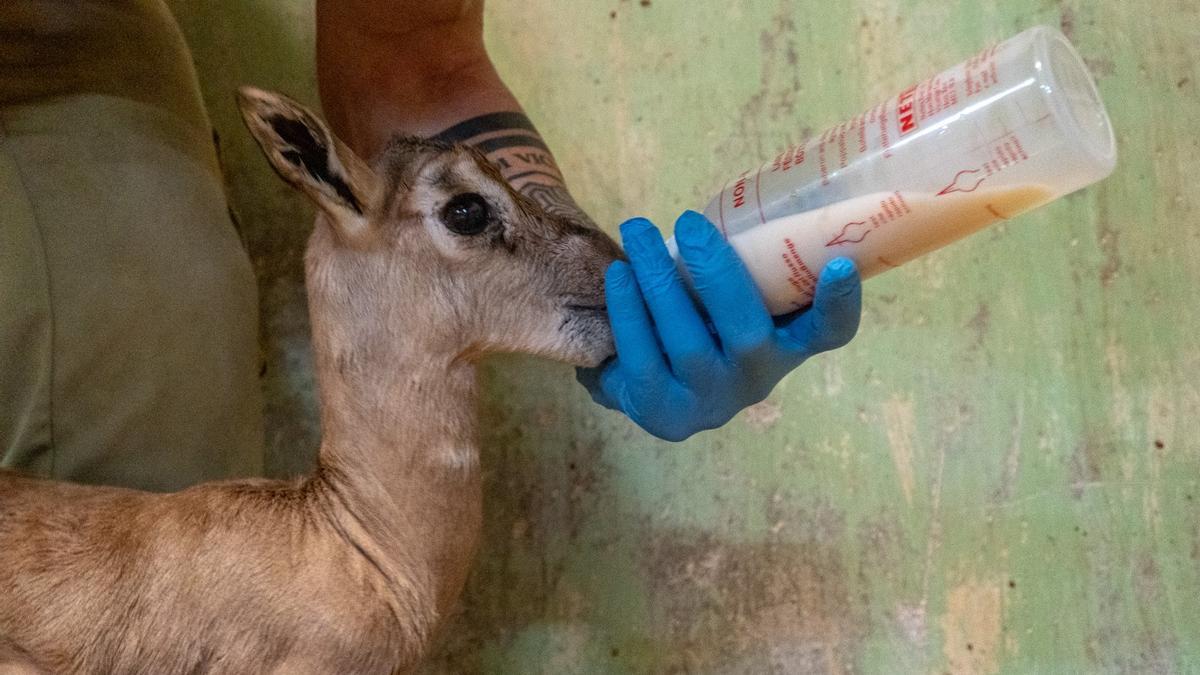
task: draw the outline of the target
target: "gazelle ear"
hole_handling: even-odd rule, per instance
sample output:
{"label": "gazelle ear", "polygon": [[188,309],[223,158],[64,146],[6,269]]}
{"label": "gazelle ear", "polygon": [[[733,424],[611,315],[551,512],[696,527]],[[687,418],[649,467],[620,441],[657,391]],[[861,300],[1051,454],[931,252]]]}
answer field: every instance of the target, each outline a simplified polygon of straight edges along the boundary
{"label": "gazelle ear", "polygon": [[331,219],[340,234],[354,236],[366,229],[371,211],[378,202],[382,182],[372,169],[329,131],[328,127],[309,109],[284,95],[251,87],[241,87],[238,91],[238,103],[247,127],[276,171],[290,184],[306,193]]}

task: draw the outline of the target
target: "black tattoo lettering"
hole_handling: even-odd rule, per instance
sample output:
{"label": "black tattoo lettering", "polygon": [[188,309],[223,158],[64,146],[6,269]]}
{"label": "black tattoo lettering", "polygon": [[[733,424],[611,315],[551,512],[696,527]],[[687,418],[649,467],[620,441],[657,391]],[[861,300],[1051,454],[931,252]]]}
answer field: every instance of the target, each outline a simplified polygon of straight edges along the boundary
{"label": "black tattoo lettering", "polygon": [[565,187],[561,185],[546,184],[537,182],[526,182],[517,191],[533,200],[548,213],[578,223],[592,227],[596,227],[594,222],[581,210]]}
{"label": "black tattoo lettering", "polygon": [[556,167],[554,161],[547,155],[539,153],[521,153],[513,152],[514,155],[523,162],[539,166],[548,167]]}
{"label": "black tattoo lettering", "polygon": [[594,228],[594,223],[578,206],[567,189],[561,173],[550,151],[528,118],[520,113],[508,112],[484,115],[458,124],[435,136],[435,140],[473,145],[485,154],[501,171],[505,179],[520,193],[533,200],[549,213]]}

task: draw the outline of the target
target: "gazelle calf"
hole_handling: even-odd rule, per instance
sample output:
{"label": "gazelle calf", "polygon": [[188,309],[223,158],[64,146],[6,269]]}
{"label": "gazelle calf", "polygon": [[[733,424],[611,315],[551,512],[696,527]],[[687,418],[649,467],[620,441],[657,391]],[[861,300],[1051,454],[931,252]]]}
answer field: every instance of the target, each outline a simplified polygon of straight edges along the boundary
{"label": "gazelle calf", "polygon": [[554,217],[509,187],[476,151],[407,138],[396,139],[370,167],[333,136],[316,115],[283,96],[247,88],[239,96],[246,123],[277,171],[315,201],[320,211],[305,260],[321,401],[323,437],[315,474],[295,482],[248,480],[213,483],[166,495],[66,484],[0,472],[0,671],[47,673],[389,673],[410,671],[418,662],[461,591],[477,544],[482,511],[476,427],[476,359],[492,351],[522,351],[583,365],[596,364],[612,352],[612,338],[603,309],[603,271],[621,252],[604,233]]}

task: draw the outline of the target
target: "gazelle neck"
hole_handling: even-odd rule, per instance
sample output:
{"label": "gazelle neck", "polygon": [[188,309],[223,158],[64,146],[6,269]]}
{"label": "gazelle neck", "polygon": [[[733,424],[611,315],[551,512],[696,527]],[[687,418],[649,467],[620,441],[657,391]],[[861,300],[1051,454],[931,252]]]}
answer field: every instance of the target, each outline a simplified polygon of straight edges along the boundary
{"label": "gazelle neck", "polygon": [[387,578],[405,610],[396,614],[419,615],[422,624],[433,626],[450,611],[461,590],[474,557],[481,526],[482,495],[478,462],[476,405],[477,381],[475,366],[420,342],[422,332],[415,329],[411,335],[392,335],[381,325],[373,331],[369,321],[339,316],[340,303],[332,301],[310,283],[316,369],[321,401],[322,437],[317,480],[332,507],[335,524]]}
{"label": "gazelle neck", "polygon": [[347,357],[317,353],[317,377],[321,395],[322,458],[347,468],[362,469],[382,481],[415,473],[440,472],[459,477],[478,471],[477,424],[476,414],[477,378],[475,366],[461,361],[394,349],[384,354],[357,353],[352,359],[361,362],[350,365]]}

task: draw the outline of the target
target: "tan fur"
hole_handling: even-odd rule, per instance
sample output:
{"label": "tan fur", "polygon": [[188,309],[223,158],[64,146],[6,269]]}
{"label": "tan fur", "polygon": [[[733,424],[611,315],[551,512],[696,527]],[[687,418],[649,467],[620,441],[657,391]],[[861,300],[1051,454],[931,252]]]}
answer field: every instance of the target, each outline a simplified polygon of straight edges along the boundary
{"label": "tan fur", "polygon": [[[602,314],[579,306],[601,307],[603,269],[620,252],[607,236],[552,217],[511,190],[475,151],[400,138],[371,166],[353,156],[312,113],[282,96],[247,88],[240,99],[249,127],[280,174],[311,196],[321,209],[305,261],[322,409],[323,439],[314,475],[292,482],[257,480],[218,482],[164,495],[40,480],[0,471],[0,673],[407,673],[419,662],[461,593],[477,544],[482,516],[475,407],[475,359],[491,351],[524,351],[580,364],[595,364],[611,353],[611,335]],[[474,238],[449,234],[439,217],[448,198],[466,191],[483,195],[497,213],[497,230]],[[328,158],[328,175],[314,175],[296,162],[295,148],[271,126],[281,118],[302,123]]]}

